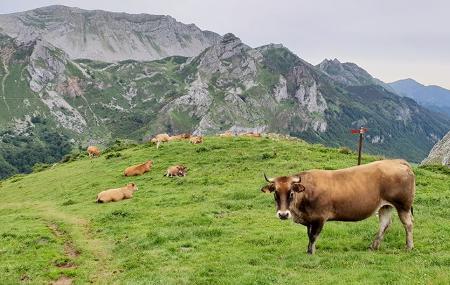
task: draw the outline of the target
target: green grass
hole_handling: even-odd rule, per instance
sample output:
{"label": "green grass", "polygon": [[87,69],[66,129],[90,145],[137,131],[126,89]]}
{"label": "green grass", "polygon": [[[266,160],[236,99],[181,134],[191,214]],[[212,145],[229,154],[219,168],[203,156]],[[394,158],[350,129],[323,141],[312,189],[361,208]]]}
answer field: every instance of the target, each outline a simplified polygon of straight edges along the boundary
{"label": "green grass", "polygon": [[[73,279],[75,284],[95,283],[106,284],[346,284],[353,283],[378,284],[448,284],[450,280],[450,220],[450,175],[441,169],[417,168],[417,192],[415,206],[415,248],[411,253],[404,250],[404,230],[396,216],[378,253],[369,251],[368,247],[377,229],[377,218],[373,217],[358,223],[327,222],[318,243],[316,256],[306,255],[307,236],[305,227],[275,219],[273,196],[259,192],[264,183],[263,172],[271,176],[291,174],[310,168],[335,169],[354,165],[356,160],[353,153],[347,154],[318,145],[311,145],[301,141],[274,141],[267,139],[235,138],[222,139],[207,137],[203,145],[194,145],[184,142],[172,142],[161,146],[159,150],[148,144],[113,151],[121,156],[90,160],[86,158],[54,166],[37,173],[13,177],[0,183],[0,284],[14,284],[22,282],[42,285],[65,275]],[[104,189],[121,186],[133,180],[140,187],[133,199],[109,204],[94,204],[96,194]],[[125,178],[121,174],[125,167],[148,159],[154,160],[154,168],[147,174],[134,178]],[[171,179],[162,176],[168,165],[184,163],[189,169],[188,177]],[[71,268],[58,268],[58,264],[72,264]],[[377,158],[363,157],[365,163]],[[68,248],[79,253],[70,256]]]}

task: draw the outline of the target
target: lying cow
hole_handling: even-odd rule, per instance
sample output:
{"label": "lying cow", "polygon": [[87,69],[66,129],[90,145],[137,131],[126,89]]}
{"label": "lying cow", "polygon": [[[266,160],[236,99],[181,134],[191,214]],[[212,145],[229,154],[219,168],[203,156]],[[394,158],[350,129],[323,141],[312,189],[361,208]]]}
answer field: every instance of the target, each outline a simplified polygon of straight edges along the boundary
{"label": "lying cow", "polygon": [[131,183],[127,185],[127,186],[119,188],[106,190],[101,192],[97,195],[97,199],[96,202],[99,203],[113,202],[120,201],[126,199],[132,198],[133,197],[133,193],[138,190],[138,188],[135,183]]}
{"label": "lying cow", "polygon": [[164,174],[164,176],[171,177],[178,176],[182,176],[182,177],[186,176],[187,172],[187,168],[185,166],[181,165],[174,165],[176,166],[172,166],[167,169],[166,174]]}
{"label": "lying cow", "polygon": [[193,136],[190,138],[190,142],[193,144],[199,144],[203,143],[203,137],[199,136]]}
{"label": "lying cow", "polygon": [[99,157],[101,152],[99,148],[95,146],[88,146],[87,150],[89,157],[89,158],[98,157]]}
{"label": "lying cow", "polygon": [[409,164],[403,160],[383,160],[364,165],[338,170],[309,170],[293,176],[286,176],[269,179],[264,175],[268,184],[260,190],[267,193],[273,193],[276,202],[277,216],[284,220],[292,217],[295,223],[299,223],[306,226],[309,239],[309,243],[307,252],[312,255],[315,251],[315,243],[326,221],[358,221],[366,219],[378,211],[379,221],[379,231],[371,246],[374,251],[378,249],[385,233],[391,222],[391,211],[395,208],[406,232],[406,246],[408,250],[413,249],[413,227],[412,206],[415,193],[415,176]]}
{"label": "lying cow", "polygon": [[218,135],[220,136],[218,137],[232,137],[234,136],[233,132],[229,131],[227,131]]}
{"label": "lying cow", "polygon": [[261,137],[261,134],[256,132],[248,132],[246,133],[240,134],[240,136],[251,137]]}
{"label": "lying cow", "polygon": [[148,160],[147,162],[129,167],[124,170],[124,176],[136,176],[141,175],[149,171],[150,171],[151,168],[153,163],[152,160]]}

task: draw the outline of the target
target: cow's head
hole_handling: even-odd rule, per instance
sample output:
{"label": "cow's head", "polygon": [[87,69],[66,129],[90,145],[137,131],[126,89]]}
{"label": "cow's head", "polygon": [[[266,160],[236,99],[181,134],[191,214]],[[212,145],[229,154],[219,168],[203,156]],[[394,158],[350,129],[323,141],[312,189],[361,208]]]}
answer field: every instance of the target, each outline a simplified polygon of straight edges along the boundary
{"label": "cow's head", "polygon": [[130,183],[127,185],[128,189],[132,190],[134,192],[138,190],[138,188],[136,184],[134,183]]}
{"label": "cow's head", "polygon": [[277,217],[283,220],[291,218],[290,206],[294,199],[295,193],[299,193],[304,191],[305,187],[301,184],[300,185],[301,179],[299,176],[285,176],[274,178],[269,178],[264,174],[265,179],[269,184],[260,189],[262,192],[269,193],[274,193],[274,197],[276,205]]}

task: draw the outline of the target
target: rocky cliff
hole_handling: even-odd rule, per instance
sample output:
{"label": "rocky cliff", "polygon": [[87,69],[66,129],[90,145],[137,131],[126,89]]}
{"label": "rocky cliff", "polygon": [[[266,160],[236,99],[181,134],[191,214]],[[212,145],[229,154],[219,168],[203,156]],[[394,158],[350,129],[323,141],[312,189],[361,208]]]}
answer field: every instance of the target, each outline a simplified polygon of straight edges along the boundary
{"label": "rocky cliff", "polygon": [[175,55],[186,56],[195,56],[208,47],[220,40],[220,36],[215,33],[201,30],[193,24],[187,25],[179,22],[170,16],[139,14],[114,13],[99,10],[91,11],[56,5],[13,14],[0,15],[0,31],[22,42],[28,42],[40,38],[63,50],[73,59],[82,58],[112,62],[129,59],[142,60],[153,60]]}
{"label": "rocky cliff", "polygon": [[450,168],[450,132],[449,132],[433,147],[429,154],[427,158],[422,161],[422,164],[435,164],[449,166]]}

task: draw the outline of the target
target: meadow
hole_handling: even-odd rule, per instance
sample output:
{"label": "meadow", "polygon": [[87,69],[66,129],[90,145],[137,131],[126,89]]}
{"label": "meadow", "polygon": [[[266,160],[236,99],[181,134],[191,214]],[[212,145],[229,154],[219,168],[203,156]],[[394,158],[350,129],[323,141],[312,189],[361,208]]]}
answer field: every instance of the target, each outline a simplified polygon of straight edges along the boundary
{"label": "meadow", "polygon": [[[450,172],[440,167],[413,167],[417,177],[417,189],[414,207],[415,228],[414,233],[415,249],[411,252],[405,251],[405,232],[396,214],[379,251],[371,252],[368,248],[378,228],[378,219],[374,216],[359,223],[328,222],[318,241],[315,256],[306,255],[307,238],[306,227],[276,218],[273,196],[259,191],[264,184],[263,171],[272,176],[294,174],[307,169],[336,169],[356,165],[355,153],[306,143],[300,140],[284,140],[206,137],[204,144],[194,145],[184,142],[172,142],[162,145],[159,149],[149,144],[136,145],[128,147],[114,146],[99,158],[91,160],[84,156],[25,175],[18,175],[0,182],[0,284],[71,284],[231,284],[450,284]],[[96,194],[105,189],[123,186],[129,182],[135,182],[140,187],[132,199],[115,203],[95,204]],[[121,175],[126,166],[143,162],[149,159],[155,161],[152,170],[143,176],[128,178]],[[187,177],[168,178],[163,176],[167,167],[180,162],[189,168]],[[363,164],[381,158],[373,156],[363,156]]]}

